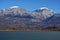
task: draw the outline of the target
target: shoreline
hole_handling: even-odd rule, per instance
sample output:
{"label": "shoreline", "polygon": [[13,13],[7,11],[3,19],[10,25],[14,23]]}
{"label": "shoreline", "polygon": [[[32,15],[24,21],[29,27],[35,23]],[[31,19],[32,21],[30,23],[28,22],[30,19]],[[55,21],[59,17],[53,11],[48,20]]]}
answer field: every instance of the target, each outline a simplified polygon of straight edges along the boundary
{"label": "shoreline", "polygon": [[10,32],[21,31],[33,32],[55,32],[55,30],[0,30],[0,32],[3,31]]}
{"label": "shoreline", "polygon": [[18,28],[14,28],[10,27],[12,28],[0,28],[0,31],[60,31],[60,27],[58,28],[54,27],[50,27],[42,28],[38,27],[32,28],[26,28],[22,27]]}

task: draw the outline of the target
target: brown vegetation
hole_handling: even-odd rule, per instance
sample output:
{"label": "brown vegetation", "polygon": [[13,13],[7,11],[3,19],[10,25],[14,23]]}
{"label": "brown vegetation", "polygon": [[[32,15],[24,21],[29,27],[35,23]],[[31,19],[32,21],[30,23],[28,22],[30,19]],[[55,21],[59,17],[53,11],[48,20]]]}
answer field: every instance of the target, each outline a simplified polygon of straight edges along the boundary
{"label": "brown vegetation", "polygon": [[35,31],[38,30],[42,30],[53,31],[60,31],[60,27],[29,27],[31,28],[27,27],[16,27],[18,28],[12,27],[7,27],[3,28],[0,28],[0,30],[24,30],[22,31],[27,30],[27,31],[32,30],[30,31],[35,30]]}

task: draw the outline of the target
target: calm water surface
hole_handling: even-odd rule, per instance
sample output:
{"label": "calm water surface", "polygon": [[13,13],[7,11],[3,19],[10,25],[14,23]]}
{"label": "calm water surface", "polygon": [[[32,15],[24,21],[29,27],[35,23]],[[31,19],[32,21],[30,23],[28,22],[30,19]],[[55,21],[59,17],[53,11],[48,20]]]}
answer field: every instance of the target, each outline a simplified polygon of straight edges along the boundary
{"label": "calm water surface", "polygon": [[0,40],[60,40],[60,32],[34,32],[22,31],[12,31],[14,32],[10,31],[8,32],[6,31],[0,31]]}

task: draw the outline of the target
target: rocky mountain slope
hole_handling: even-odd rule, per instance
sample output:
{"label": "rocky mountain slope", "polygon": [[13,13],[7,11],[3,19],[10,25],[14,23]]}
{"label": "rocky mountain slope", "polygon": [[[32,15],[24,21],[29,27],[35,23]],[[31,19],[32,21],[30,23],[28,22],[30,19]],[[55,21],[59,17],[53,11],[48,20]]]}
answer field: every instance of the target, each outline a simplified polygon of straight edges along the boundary
{"label": "rocky mountain slope", "polygon": [[56,13],[58,14],[53,13],[55,12],[45,7],[43,7],[39,9],[33,11],[29,11],[25,9],[21,8],[17,6],[14,6],[12,7],[0,10],[0,27],[42,27],[46,26],[44,27],[48,26],[52,26],[50,27],[56,26],[60,26],[60,14]]}

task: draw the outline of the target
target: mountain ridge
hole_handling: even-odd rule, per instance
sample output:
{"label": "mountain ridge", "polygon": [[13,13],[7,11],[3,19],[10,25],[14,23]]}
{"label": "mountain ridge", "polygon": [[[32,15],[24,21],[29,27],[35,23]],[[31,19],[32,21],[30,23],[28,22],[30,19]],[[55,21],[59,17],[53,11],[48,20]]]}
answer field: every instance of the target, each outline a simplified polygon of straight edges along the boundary
{"label": "mountain ridge", "polygon": [[[25,9],[21,8],[18,7],[18,6],[14,6],[12,7],[0,10],[0,26],[3,27],[38,27],[51,26],[56,26],[54,25],[58,26],[59,25],[60,27],[60,21],[59,23],[60,17],[60,15],[59,14],[55,14],[54,11],[52,11],[49,9],[45,7],[43,7],[43,8],[32,11],[29,11]],[[58,17],[58,15],[59,15],[59,16]],[[57,23],[57,24],[56,25],[56,23]]]}

